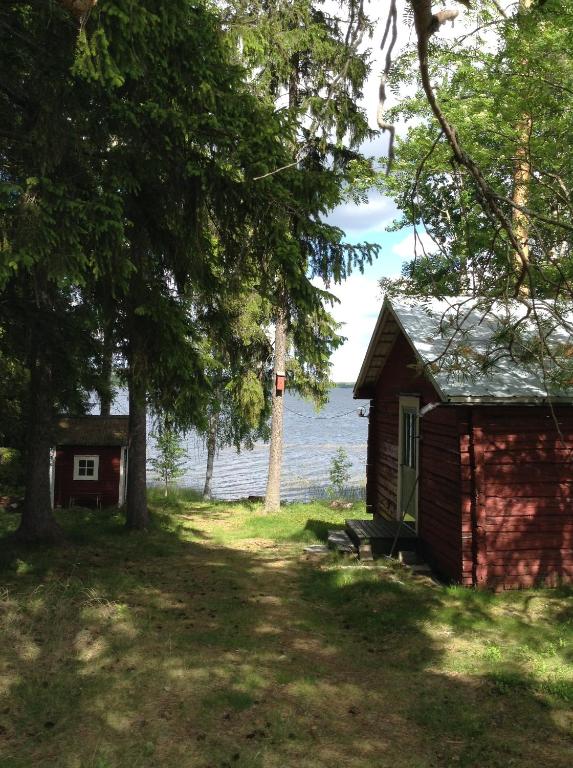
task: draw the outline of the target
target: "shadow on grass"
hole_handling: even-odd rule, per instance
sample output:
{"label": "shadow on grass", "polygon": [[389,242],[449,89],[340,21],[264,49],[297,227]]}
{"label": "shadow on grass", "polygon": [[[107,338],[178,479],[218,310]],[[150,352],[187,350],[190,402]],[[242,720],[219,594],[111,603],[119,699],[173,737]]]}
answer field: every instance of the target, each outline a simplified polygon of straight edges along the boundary
{"label": "shadow on grass", "polygon": [[331,522],[322,520],[308,519],[304,527],[304,531],[310,531],[312,535],[321,541],[326,542],[328,538],[328,532],[331,530],[343,530],[346,525],[342,522]]}
{"label": "shadow on grass", "polygon": [[[570,766],[566,727],[559,719],[561,711],[521,670],[497,683],[484,667],[483,674],[452,674],[444,666],[448,637],[467,642],[479,632],[485,641],[508,642],[531,625],[530,605],[517,601],[510,617],[496,614],[496,597],[439,588],[406,577],[397,567],[318,569],[273,555],[189,540],[189,529],[176,513],[157,512],[152,532],[126,534],[120,513],[66,512],[60,516],[71,543],[64,549],[7,553],[2,574],[0,652],[0,763],[3,767],[160,768],[328,768],[336,764],[351,768],[426,768],[451,763],[466,766]],[[571,627],[537,625],[538,636],[558,646],[558,635]],[[309,532],[319,536],[324,521],[309,519]]]}
{"label": "shadow on grass", "polygon": [[[423,747],[410,753],[411,765],[441,765],[451,763],[467,766],[531,765],[536,760],[566,768],[573,716],[573,684],[570,665],[573,634],[571,623],[557,610],[558,622],[551,621],[556,611],[549,609],[544,617],[533,621],[529,605],[530,599],[542,604],[566,602],[570,608],[573,592],[569,587],[557,592],[541,591],[530,598],[519,592],[506,597],[513,609],[506,613],[500,606],[501,598],[492,593],[433,586],[408,576],[395,564],[373,568],[308,570],[303,579],[303,596],[308,603],[328,609],[309,613],[314,628],[334,637],[341,628],[346,632],[350,653],[367,660],[364,683],[369,688],[382,678],[392,692],[390,721],[395,722],[397,712],[412,728],[413,743],[420,737],[428,752],[422,760]],[[540,677],[536,674],[544,663],[555,669]],[[453,658],[445,660],[445,645],[454,646]],[[541,739],[534,759],[530,739]],[[539,654],[527,670],[522,662],[530,661],[534,653]]]}

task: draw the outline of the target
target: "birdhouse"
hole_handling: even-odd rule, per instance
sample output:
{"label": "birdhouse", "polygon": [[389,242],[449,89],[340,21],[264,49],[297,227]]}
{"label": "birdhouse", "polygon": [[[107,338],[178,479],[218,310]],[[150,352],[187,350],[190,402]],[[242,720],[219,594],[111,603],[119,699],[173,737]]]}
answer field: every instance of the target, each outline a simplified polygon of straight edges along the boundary
{"label": "birdhouse", "polygon": [[282,395],[284,391],[285,387],[285,379],[286,377],[284,373],[276,373],[276,395]]}

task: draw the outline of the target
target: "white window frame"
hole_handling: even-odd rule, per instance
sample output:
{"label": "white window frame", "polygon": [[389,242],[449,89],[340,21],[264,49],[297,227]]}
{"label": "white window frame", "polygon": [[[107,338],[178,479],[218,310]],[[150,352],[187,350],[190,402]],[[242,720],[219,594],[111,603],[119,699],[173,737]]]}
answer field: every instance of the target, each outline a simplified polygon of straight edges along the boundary
{"label": "white window frame", "polygon": [[50,487],[51,505],[52,509],[54,508],[55,490],[55,469],[57,452],[55,447],[50,448]]}
{"label": "white window frame", "polygon": [[[73,481],[98,481],[99,477],[99,455],[74,455],[74,460]],[[79,462],[82,460],[90,460],[94,462],[94,474],[91,476],[79,475]]]}
{"label": "white window frame", "polygon": [[120,452],[120,476],[119,483],[118,502],[118,506],[124,506],[126,499],[127,477],[127,447],[121,445]]}
{"label": "white window frame", "polygon": [[[398,467],[397,490],[396,513],[396,519],[401,520],[402,515],[401,510],[402,479],[401,466],[403,443],[403,413],[405,409],[416,409],[417,413],[417,422],[418,434],[415,441],[416,450],[415,463],[416,461],[417,483],[415,498],[415,507],[416,511],[414,528],[416,532],[418,531],[419,519],[419,478],[420,474],[419,457],[420,417],[420,397],[413,395],[399,395],[398,440]],[[407,521],[404,525],[410,525]]]}

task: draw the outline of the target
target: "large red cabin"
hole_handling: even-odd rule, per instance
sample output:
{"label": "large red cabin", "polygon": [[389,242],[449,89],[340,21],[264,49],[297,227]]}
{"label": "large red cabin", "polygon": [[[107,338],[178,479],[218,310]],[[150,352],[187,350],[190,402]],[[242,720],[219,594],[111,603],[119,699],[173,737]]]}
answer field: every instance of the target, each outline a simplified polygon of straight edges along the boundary
{"label": "large red cabin", "polygon": [[[557,391],[548,397],[547,382],[543,383],[530,365],[520,361],[517,344],[513,356],[501,350],[501,331],[515,322],[515,306],[483,309],[473,300],[452,298],[423,305],[385,300],[354,391],[355,398],[370,398],[367,468],[367,509],[377,518],[398,519],[417,533],[418,549],[437,572],[453,583],[507,589],[573,581],[573,391]],[[553,319],[552,344],[563,353],[572,348],[570,334]],[[494,355],[495,364],[484,374],[484,362]]]}
{"label": "large red cabin", "polygon": [[124,504],[127,475],[127,456],[128,416],[85,416],[75,418],[61,417],[56,424],[52,468],[52,491],[53,505],[57,507],[80,506],[99,508]]}

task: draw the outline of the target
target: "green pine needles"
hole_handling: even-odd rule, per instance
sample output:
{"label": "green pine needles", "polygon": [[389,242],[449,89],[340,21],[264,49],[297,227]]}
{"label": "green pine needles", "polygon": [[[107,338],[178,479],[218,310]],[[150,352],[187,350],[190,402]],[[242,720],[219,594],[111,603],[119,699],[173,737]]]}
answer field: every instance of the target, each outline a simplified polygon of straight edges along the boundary
{"label": "green pine needles", "polygon": [[156,477],[164,485],[164,496],[167,497],[170,489],[174,482],[185,474],[188,464],[186,450],[181,446],[181,434],[168,423],[159,422],[151,434],[155,441],[156,455],[149,459],[148,464]]}

